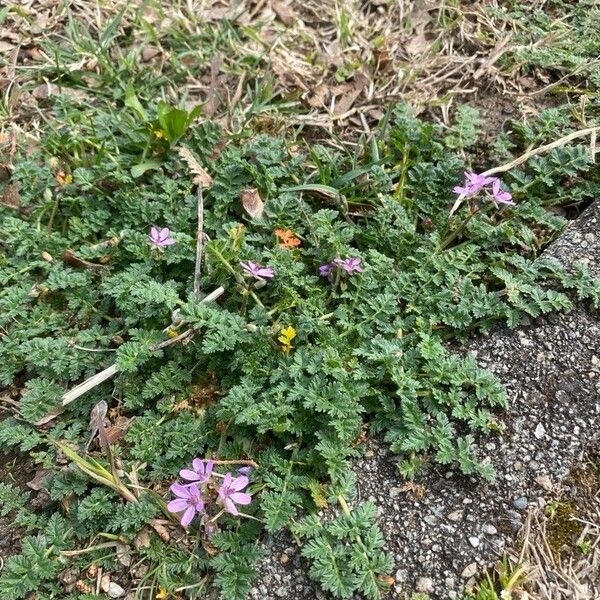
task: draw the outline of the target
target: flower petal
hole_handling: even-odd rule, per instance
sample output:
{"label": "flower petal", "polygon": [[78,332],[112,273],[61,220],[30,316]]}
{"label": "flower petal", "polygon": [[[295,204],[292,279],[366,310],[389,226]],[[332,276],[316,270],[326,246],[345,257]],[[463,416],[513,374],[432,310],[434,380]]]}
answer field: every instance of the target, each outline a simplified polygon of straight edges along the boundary
{"label": "flower petal", "polygon": [[159,239],[159,233],[157,228],[155,227],[151,227],[150,232],[150,238],[156,241],[160,240]]}
{"label": "flower petal", "polygon": [[182,469],[179,474],[182,478],[187,480],[190,481],[198,481],[202,478],[200,476],[197,472],[187,469]]}
{"label": "flower petal", "polygon": [[229,496],[230,500],[237,504],[246,505],[251,504],[252,498],[249,494],[242,492],[236,492]]}
{"label": "flower petal", "polygon": [[162,246],[168,246],[172,245],[176,243],[176,240],[172,238],[168,238],[166,239],[161,241],[160,244]]}
{"label": "flower petal", "polygon": [[192,466],[194,471],[198,474],[202,474],[204,471],[204,462],[199,458],[194,458],[192,462]]}
{"label": "flower petal", "polygon": [[249,481],[248,477],[244,476],[245,475],[240,475],[240,476],[233,480],[229,488],[233,491],[239,491],[246,487],[248,485]]}
{"label": "flower petal", "polygon": [[181,526],[186,527],[190,524],[194,517],[196,512],[193,506],[189,506],[185,511],[181,519]]}
{"label": "flower petal", "polygon": [[231,500],[230,498],[226,498],[225,501],[225,509],[231,514],[236,516],[240,513],[235,505]]}
{"label": "flower petal", "polygon": [[160,241],[162,241],[166,240],[169,236],[170,230],[168,227],[165,227],[161,229],[159,233],[159,237]]}
{"label": "flower petal", "polygon": [[174,513],[180,512],[186,510],[189,505],[187,500],[179,498],[169,502],[167,505],[167,511]]}
{"label": "flower petal", "polygon": [[175,483],[170,486],[170,490],[176,497],[188,499],[190,496],[190,491],[189,487],[178,483]]}

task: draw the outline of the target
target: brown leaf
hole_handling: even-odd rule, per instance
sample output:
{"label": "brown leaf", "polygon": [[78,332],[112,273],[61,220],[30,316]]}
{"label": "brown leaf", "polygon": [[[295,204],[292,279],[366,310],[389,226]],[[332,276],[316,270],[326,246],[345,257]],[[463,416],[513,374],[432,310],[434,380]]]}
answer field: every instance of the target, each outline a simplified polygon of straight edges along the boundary
{"label": "brown leaf", "polygon": [[162,521],[157,519],[153,519],[149,521],[150,526],[154,529],[159,536],[165,543],[169,542],[171,538],[170,534],[168,530],[163,523],[169,523],[166,521]]}
{"label": "brown leaf", "polygon": [[105,427],[108,406],[106,401],[102,400],[91,409],[89,426],[92,433],[88,441],[86,448],[89,448],[96,435],[100,435],[101,446],[106,445],[101,442],[106,441]]}
{"label": "brown leaf", "polygon": [[138,550],[145,548],[150,546],[151,541],[149,532],[147,528],[144,528],[137,534],[133,541],[134,547]]}
{"label": "brown leaf", "polygon": [[40,85],[35,88],[32,93],[35,98],[39,100],[45,99],[58,94],[59,90],[58,86],[49,83],[45,83]]}
{"label": "brown leaf", "polygon": [[307,101],[309,105],[313,108],[321,108],[325,106],[326,101],[328,93],[328,88],[323,84],[319,84],[314,90],[311,96],[308,97]]}
{"label": "brown leaf", "polygon": [[241,199],[242,205],[247,214],[253,219],[258,219],[262,218],[264,210],[264,204],[256,188],[249,188],[241,192]]}
{"label": "brown leaf", "polygon": [[35,491],[38,491],[44,488],[43,481],[50,471],[45,469],[39,469],[35,474],[32,480],[26,483],[29,488]]}
{"label": "brown leaf", "polygon": [[178,153],[180,157],[187,165],[189,169],[195,176],[193,180],[194,184],[202,188],[210,187],[213,183],[213,179],[199,163],[189,149],[183,146],[179,148]]}
{"label": "brown leaf", "polygon": [[157,56],[161,54],[161,50],[155,46],[149,45],[142,50],[141,55],[142,61],[147,62],[151,60]]}
{"label": "brown leaf", "polygon": [[219,89],[221,86],[219,80],[219,75],[223,61],[221,54],[215,54],[211,61],[210,84],[207,99],[203,107],[204,114],[210,117],[216,113],[221,103],[221,97],[219,93]]}
{"label": "brown leaf", "polygon": [[106,437],[108,441],[111,445],[123,438],[134,419],[135,418],[118,417],[114,425],[110,426],[105,429]]}
{"label": "brown leaf", "polygon": [[294,14],[290,7],[281,0],[272,0],[271,5],[273,10],[279,19],[284,25],[288,26],[292,25],[295,19]]}
{"label": "brown leaf", "polygon": [[12,209],[18,210],[21,208],[20,197],[20,185],[17,183],[10,183],[6,185],[0,198],[0,203]]}
{"label": "brown leaf", "polygon": [[334,112],[335,115],[341,115],[348,112],[362,92],[364,88],[368,83],[368,79],[363,73],[357,73],[354,78],[351,89],[345,93],[342,97],[336,104]]}
{"label": "brown leaf", "polygon": [[64,251],[61,257],[64,262],[70,266],[89,269],[98,270],[105,270],[107,266],[103,265],[94,263],[80,258],[75,255],[71,249]]}

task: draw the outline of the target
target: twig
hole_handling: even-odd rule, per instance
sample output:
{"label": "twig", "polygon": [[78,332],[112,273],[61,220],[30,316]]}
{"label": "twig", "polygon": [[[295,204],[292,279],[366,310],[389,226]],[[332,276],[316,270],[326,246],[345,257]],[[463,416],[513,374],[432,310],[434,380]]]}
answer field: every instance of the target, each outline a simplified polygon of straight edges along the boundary
{"label": "twig", "polygon": [[486,176],[508,171],[524,163],[533,157],[558,147],[562,146],[575,139],[596,133],[600,130],[600,126],[596,126],[573,132],[548,144],[539,147],[529,151],[510,162],[500,166],[488,170],[482,173],[482,175]]}
{"label": "twig", "polygon": [[[575,139],[589,135],[596,135],[600,130],[600,126],[586,128],[575,132],[573,132],[550,143],[531,150],[518,157],[512,161],[503,165],[489,169],[480,174],[483,176],[487,176],[508,171],[526,162],[533,157],[544,153],[555,148],[562,146]],[[451,209],[449,215],[449,219],[459,209],[466,196],[462,193],[457,199]]]}
{"label": "twig", "polygon": [[257,468],[260,466],[256,462],[250,459],[239,459],[237,460],[211,460],[216,465],[234,465],[239,464],[252,466],[253,468]]}
{"label": "twig", "polygon": [[[65,406],[98,385],[111,378],[117,373],[118,369],[117,365],[113,364],[104,370],[89,378],[66,393],[62,397],[62,405]],[[154,351],[164,348],[193,335],[194,329],[189,329],[178,336],[151,346],[150,351]],[[222,295],[225,291],[223,287],[219,287],[204,298],[200,302],[204,303],[213,301]]]}
{"label": "twig", "polygon": [[196,301],[200,302],[200,277],[203,246],[203,192],[202,185],[198,185],[197,190],[197,230],[196,251],[196,255],[194,277],[194,293]]}

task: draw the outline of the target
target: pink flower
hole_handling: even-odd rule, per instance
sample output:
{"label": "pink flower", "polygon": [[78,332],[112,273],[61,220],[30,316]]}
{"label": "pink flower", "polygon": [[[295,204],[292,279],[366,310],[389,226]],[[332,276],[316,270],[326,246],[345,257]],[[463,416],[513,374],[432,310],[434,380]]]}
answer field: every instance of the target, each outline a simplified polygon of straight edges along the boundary
{"label": "pink flower", "polygon": [[243,268],[246,273],[257,279],[268,279],[274,277],[274,272],[273,268],[269,267],[262,267],[256,263],[252,261],[248,261],[244,262],[240,262],[241,267]]}
{"label": "pink flower", "polygon": [[159,230],[155,227],[151,227],[149,236],[151,243],[159,247],[169,246],[177,242],[175,239],[169,237],[170,233],[169,228],[165,227]]}
{"label": "pink flower", "polygon": [[516,204],[512,200],[512,195],[508,192],[500,189],[501,182],[498,178],[494,178],[492,185],[492,195],[494,200],[501,203],[506,204],[512,205]]}
{"label": "pink flower", "polygon": [[239,512],[235,504],[246,505],[250,504],[252,499],[249,494],[241,492],[249,483],[248,477],[244,476],[239,476],[234,479],[231,473],[227,473],[224,478],[223,483],[218,491],[218,502],[231,514],[237,516]]}
{"label": "pink flower", "polygon": [[184,510],[181,520],[181,525],[186,528],[193,519],[196,513],[200,513],[204,508],[204,502],[197,485],[193,484],[186,486],[176,483],[170,486],[171,492],[177,497],[166,505],[169,512],[178,513]]}
{"label": "pink flower", "polygon": [[477,193],[485,186],[494,182],[496,178],[492,178],[472,172],[464,172],[465,178],[466,178],[464,187],[456,186],[452,191],[460,195],[470,196]]}
{"label": "pink flower", "polygon": [[211,478],[214,463],[212,460],[204,461],[196,457],[192,462],[193,470],[183,469],[180,471],[180,475],[183,479],[201,484],[205,483]]}

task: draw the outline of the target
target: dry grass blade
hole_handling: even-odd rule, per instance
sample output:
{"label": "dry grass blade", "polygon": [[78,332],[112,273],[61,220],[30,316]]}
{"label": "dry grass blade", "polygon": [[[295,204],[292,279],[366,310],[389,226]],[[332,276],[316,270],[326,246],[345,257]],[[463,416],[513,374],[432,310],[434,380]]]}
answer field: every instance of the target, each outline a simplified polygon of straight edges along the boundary
{"label": "dry grass blade", "polygon": [[187,165],[189,169],[194,176],[193,180],[194,184],[201,188],[209,187],[213,184],[213,180],[209,173],[201,166],[190,150],[187,147],[183,146],[178,149],[178,154]]}

